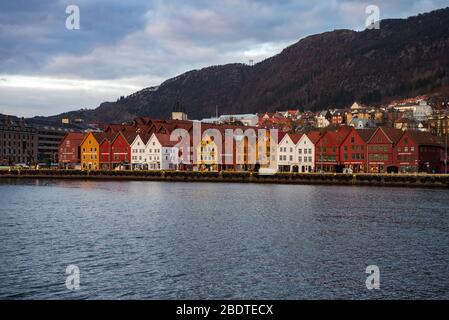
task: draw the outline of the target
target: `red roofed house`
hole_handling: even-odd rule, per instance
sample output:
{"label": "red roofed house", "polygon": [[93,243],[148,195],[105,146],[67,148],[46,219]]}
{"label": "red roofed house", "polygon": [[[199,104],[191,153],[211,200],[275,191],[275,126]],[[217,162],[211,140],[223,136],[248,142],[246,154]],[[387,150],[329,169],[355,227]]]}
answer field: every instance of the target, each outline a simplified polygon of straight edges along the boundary
{"label": "red roofed house", "polygon": [[294,171],[298,173],[299,169],[297,155],[297,149],[296,147],[298,143],[302,136],[302,134],[286,134],[279,136],[277,167],[280,172],[290,172]]}
{"label": "red roofed house", "polygon": [[446,159],[445,154],[445,146],[439,138],[428,133],[417,131],[406,131],[399,141],[396,147],[397,161],[400,172],[409,173],[423,172],[432,173],[444,173],[445,169],[444,160]]}
{"label": "red roofed house", "polygon": [[131,145],[137,135],[136,131],[120,131],[111,142],[111,151],[110,155],[111,159],[111,169],[119,169],[121,170],[126,169],[130,169],[131,157]]}
{"label": "red roofed house", "polygon": [[343,167],[340,163],[340,148],[343,142],[349,134],[351,130],[349,127],[342,127],[337,131],[328,131],[324,133],[315,145],[315,169],[319,171],[340,173],[343,171]]}
{"label": "red roofed house", "polygon": [[397,173],[399,170],[399,166],[396,160],[396,148],[399,141],[404,133],[402,130],[397,129],[380,127],[375,132],[371,138],[367,141],[367,163],[368,173]]}
{"label": "red roofed house", "polygon": [[111,143],[110,138],[111,140],[111,135],[107,135],[105,134],[102,139],[103,140],[99,141],[100,149],[99,159],[100,163],[100,169],[103,170],[112,170],[111,155]]}
{"label": "red roofed house", "polygon": [[354,128],[352,128],[349,134],[344,140],[340,149],[340,164],[344,166],[343,171],[357,173],[362,173],[367,171],[366,152],[366,144],[373,134],[375,133],[376,129],[365,129],[357,130]]}
{"label": "red roofed house", "polygon": [[69,169],[81,169],[81,158],[80,145],[84,138],[85,134],[83,133],[67,133],[59,145],[58,151],[59,151],[58,157],[60,166]]}

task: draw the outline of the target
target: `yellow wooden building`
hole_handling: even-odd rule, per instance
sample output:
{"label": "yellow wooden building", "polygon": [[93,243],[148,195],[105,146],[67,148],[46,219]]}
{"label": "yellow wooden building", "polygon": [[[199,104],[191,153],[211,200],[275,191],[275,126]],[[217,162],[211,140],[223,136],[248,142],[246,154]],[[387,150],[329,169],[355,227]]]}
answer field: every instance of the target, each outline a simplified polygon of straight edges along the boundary
{"label": "yellow wooden building", "polygon": [[81,170],[98,170],[100,167],[100,147],[101,139],[104,133],[100,133],[89,132],[85,136],[80,146],[81,155]]}

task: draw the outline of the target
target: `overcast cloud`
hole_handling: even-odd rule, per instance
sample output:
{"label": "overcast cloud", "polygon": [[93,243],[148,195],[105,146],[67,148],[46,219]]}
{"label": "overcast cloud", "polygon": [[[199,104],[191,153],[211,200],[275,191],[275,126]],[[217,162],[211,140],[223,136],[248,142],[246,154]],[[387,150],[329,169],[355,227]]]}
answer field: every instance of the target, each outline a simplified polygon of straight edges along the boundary
{"label": "overcast cloud", "polygon": [[[285,47],[308,35],[343,28],[363,30],[366,18],[365,9],[368,5],[379,5],[381,12],[381,19],[395,17],[402,18],[419,13],[449,6],[449,0],[400,0],[396,1],[318,0],[286,0],[280,1],[258,0],[153,0],[1,0],[0,5],[0,113],[13,114],[22,116],[49,115],[85,107],[92,108],[107,100],[112,101],[148,86],[158,85],[163,81],[186,71],[212,65],[237,62],[246,63],[251,59],[257,62],[278,53]],[[66,13],[65,8],[72,4],[78,5],[81,13],[81,30],[69,30],[65,28]]]}

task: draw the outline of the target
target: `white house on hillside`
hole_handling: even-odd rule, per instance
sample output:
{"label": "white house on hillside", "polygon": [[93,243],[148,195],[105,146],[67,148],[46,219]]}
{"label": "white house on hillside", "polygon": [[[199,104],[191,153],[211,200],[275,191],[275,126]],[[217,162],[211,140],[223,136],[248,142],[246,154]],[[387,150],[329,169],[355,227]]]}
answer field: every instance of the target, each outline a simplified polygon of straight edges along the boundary
{"label": "white house on hillside", "polygon": [[316,117],[316,126],[319,128],[324,128],[329,126],[330,125],[330,121],[328,119],[328,111],[321,111]]}

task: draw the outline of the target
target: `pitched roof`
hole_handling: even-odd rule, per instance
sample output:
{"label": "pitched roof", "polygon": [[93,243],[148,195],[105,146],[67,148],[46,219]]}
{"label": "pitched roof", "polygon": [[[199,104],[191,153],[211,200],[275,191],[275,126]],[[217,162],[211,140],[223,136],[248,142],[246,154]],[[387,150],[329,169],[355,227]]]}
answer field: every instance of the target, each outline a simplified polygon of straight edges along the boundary
{"label": "pitched roof", "polygon": [[158,140],[161,145],[165,147],[172,147],[178,144],[180,142],[178,141],[171,141],[170,138],[170,134],[154,134]]}
{"label": "pitched roof", "polygon": [[104,132],[92,132],[93,135],[99,144],[100,144],[106,139],[111,141],[112,135]]}
{"label": "pitched roof", "polygon": [[408,136],[417,144],[419,145],[432,146],[443,147],[444,145],[442,140],[438,137],[431,134],[427,132],[415,131],[407,131]]}
{"label": "pitched roof", "polygon": [[379,129],[382,130],[386,135],[393,143],[397,143],[402,137],[404,133],[403,131],[399,129],[382,127]]}
{"label": "pitched roof", "polygon": [[360,129],[356,130],[356,131],[364,142],[368,142],[372,136],[373,136],[377,129],[372,128],[370,129]]}
{"label": "pitched roof", "polygon": [[280,143],[284,138],[287,134],[288,133],[282,132],[278,132],[278,143]]}
{"label": "pitched roof", "polygon": [[61,145],[64,141],[69,140],[74,141],[74,142],[78,141],[78,144],[82,144],[81,143],[84,139],[86,135],[85,133],[67,133],[64,137],[59,144]]}
{"label": "pitched roof", "polygon": [[313,144],[316,144],[321,137],[322,136],[320,132],[318,131],[311,131],[307,133],[306,134],[309,139],[310,139]]}
{"label": "pitched roof", "polygon": [[287,134],[291,137],[290,138],[295,145],[298,143],[301,138],[302,138],[303,134]]}
{"label": "pitched roof", "polygon": [[151,134],[147,132],[142,132],[144,133],[139,133],[140,138],[145,145],[146,145],[151,137]]}

